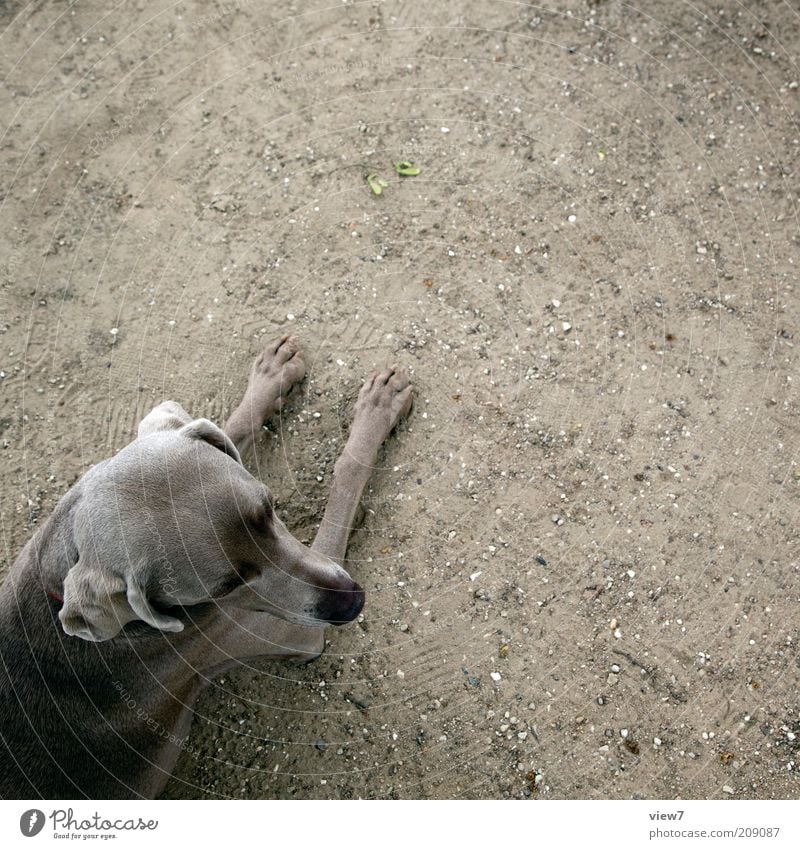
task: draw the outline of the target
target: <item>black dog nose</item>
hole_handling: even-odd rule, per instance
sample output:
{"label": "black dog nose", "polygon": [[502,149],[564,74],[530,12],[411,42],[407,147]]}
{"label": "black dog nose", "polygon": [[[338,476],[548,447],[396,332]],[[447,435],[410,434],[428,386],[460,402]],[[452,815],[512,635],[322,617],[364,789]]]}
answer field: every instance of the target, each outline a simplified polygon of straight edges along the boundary
{"label": "black dog nose", "polygon": [[326,590],[321,600],[317,604],[316,617],[333,625],[341,625],[353,621],[359,614],[363,608],[365,600],[364,590],[356,583],[352,581],[352,585],[349,589],[339,590]]}

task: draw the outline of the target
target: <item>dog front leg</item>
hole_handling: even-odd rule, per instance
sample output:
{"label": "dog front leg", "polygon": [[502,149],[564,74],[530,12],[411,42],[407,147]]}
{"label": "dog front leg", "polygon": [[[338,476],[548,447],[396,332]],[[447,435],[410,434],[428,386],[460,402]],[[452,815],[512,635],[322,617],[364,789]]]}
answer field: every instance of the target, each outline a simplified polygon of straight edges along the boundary
{"label": "dog front leg", "polygon": [[304,378],[305,368],[302,351],[296,338],[291,336],[284,336],[268,344],[254,362],[249,376],[247,388],[241,402],[226,422],[224,430],[236,447],[240,454],[254,442],[266,420],[280,410],[293,386]]}
{"label": "dog front leg", "polygon": [[354,519],[365,488],[376,462],[379,448],[399,421],[410,410],[412,402],[412,387],[405,369],[392,367],[371,377],[362,388],[355,406],[352,428],[344,450],[335,465],[331,492],[322,522],[311,548],[329,557],[338,563],[343,564]]}

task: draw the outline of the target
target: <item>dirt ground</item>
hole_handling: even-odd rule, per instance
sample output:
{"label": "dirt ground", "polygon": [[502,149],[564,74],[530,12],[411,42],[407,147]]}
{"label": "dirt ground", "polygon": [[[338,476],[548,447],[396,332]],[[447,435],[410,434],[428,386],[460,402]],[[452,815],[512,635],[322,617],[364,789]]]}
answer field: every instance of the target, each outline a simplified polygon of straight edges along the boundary
{"label": "dirt ground", "polygon": [[[415,409],[389,445],[368,496],[366,519],[351,541],[349,570],[368,590],[361,621],[330,632],[326,654],[305,668],[266,662],[217,679],[199,704],[191,738],[165,796],[260,798],[785,798],[798,796],[800,588],[797,304],[800,16],[791,2],[570,0],[546,5],[480,0],[457,2],[137,2],[111,6],[94,1],[0,4],[2,101],[0,396],[2,571],[81,473],[127,444],[143,414],[166,397],[221,422],[241,396],[251,360],[265,341],[290,330],[304,342],[309,377],[245,463],[273,489],[284,521],[305,542],[313,538],[362,376],[393,361],[410,367],[416,389]],[[364,180],[371,172],[390,184],[378,197]],[[396,175],[397,160],[416,162],[418,177]]]}

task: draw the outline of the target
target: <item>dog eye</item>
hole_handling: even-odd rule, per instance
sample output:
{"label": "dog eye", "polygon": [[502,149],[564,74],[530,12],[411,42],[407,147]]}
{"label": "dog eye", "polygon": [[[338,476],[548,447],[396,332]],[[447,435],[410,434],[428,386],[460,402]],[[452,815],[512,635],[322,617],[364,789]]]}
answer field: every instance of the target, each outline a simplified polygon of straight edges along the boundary
{"label": "dog eye", "polygon": [[267,521],[271,518],[274,513],[274,503],[271,494],[267,493],[266,492],[262,500],[262,506],[263,510],[262,515],[265,516]]}
{"label": "dog eye", "polygon": [[262,530],[269,526],[274,513],[274,509],[271,496],[265,494],[262,500],[260,507],[250,521],[255,528]]}
{"label": "dog eye", "polygon": [[237,576],[241,582],[247,582],[259,576],[262,570],[258,565],[252,562],[247,561],[239,563],[236,567]]}
{"label": "dog eye", "polygon": [[212,598],[222,598],[249,581],[261,574],[261,569],[257,564],[247,561],[237,563],[233,564],[234,573],[223,579],[213,590],[210,594]]}

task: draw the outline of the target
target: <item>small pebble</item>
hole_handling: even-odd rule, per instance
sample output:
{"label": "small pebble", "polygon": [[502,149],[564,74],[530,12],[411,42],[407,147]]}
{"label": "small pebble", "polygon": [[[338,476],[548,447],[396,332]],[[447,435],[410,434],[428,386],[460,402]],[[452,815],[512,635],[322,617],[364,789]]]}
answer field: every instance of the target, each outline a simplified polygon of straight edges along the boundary
{"label": "small pebble", "polygon": [[612,664],[611,667],[611,672],[617,674],[619,673],[621,668],[618,664]]}
{"label": "small pebble", "polygon": [[731,795],[735,793],[734,789],[728,785],[724,785],[722,789],[724,793]]}
{"label": "small pebble", "polygon": [[492,672],[491,671],[490,676],[493,681],[498,682],[501,680],[501,674],[498,672]]}

